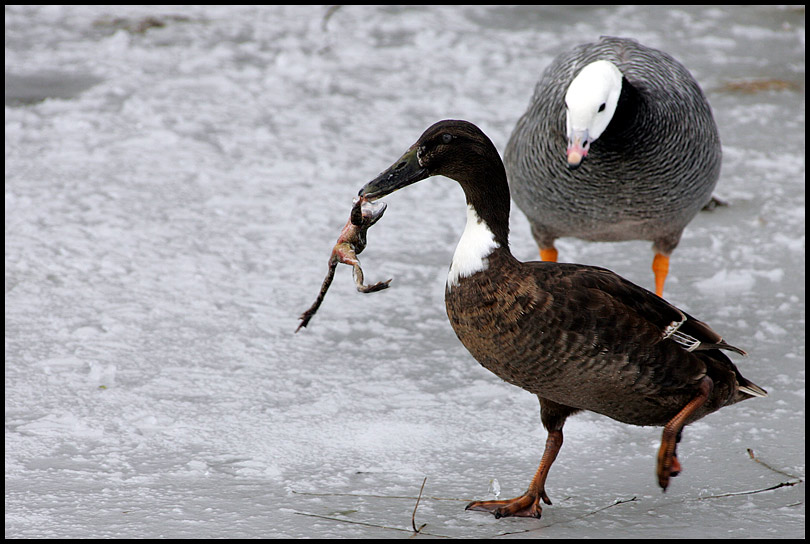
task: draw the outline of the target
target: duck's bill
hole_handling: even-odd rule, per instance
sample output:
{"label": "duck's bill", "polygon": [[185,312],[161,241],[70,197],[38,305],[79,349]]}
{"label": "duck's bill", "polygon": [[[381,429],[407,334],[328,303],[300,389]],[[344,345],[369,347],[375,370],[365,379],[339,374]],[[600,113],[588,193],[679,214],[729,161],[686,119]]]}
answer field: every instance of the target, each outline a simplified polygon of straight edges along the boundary
{"label": "duck's bill", "polygon": [[371,201],[381,198],[397,190],[427,178],[429,175],[428,170],[419,164],[416,147],[412,147],[397,161],[390,167],[364,186],[357,195]]}

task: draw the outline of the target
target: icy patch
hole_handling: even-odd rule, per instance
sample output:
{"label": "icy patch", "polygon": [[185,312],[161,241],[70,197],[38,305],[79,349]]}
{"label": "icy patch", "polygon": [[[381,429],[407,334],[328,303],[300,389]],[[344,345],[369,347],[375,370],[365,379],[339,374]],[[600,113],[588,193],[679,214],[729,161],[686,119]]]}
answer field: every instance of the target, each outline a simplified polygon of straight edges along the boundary
{"label": "icy patch", "polygon": [[54,414],[49,414],[30,423],[17,427],[17,432],[45,437],[61,437],[70,436],[78,438],[99,438],[104,434],[102,429],[95,428],[80,419],[71,413],[67,412],[60,415]]}
{"label": "icy patch", "polygon": [[718,272],[710,278],[696,282],[694,286],[704,294],[721,294],[744,293],[750,291],[755,284],[756,280],[752,273],[740,271],[730,271],[725,269]]}
{"label": "icy patch", "polygon": [[708,295],[715,294],[739,294],[751,292],[757,282],[757,278],[764,278],[774,282],[780,282],[784,276],[784,270],[780,268],[775,268],[770,270],[762,271],[747,269],[740,269],[736,270],[722,269],[709,278],[695,282],[694,286],[702,293]]}
{"label": "icy patch", "polygon": [[776,233],[773,238],[774,243],[784,247],[790,251],[804,256],[806,244],[805,236],[795,237],[790,237],[783,233]]}

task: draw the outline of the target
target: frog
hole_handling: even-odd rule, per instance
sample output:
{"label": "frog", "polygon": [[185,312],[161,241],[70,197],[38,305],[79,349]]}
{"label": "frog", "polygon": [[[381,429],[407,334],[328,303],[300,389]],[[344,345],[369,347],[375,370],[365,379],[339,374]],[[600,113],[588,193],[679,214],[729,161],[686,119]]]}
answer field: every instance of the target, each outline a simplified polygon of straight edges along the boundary
{"label": "frog", "polygon": [[301,321],[295,332],[297,333],[302,327],[306,327],[320,306],[334,278],[337,265],[342,263],[353,267],[353,277],[358,291],[362,293],[372,293],[388,288],[392,278],[369,285],[364,284],[364,274],[357,256],[367,247],[367,230],[380,220],[387,207],[386,203],[379,201],[371,202],[363,197],[359,197],[354,200],[349,219],[343,228],[333,248],[328,261],[328,271],[314,304],[299,317]]}

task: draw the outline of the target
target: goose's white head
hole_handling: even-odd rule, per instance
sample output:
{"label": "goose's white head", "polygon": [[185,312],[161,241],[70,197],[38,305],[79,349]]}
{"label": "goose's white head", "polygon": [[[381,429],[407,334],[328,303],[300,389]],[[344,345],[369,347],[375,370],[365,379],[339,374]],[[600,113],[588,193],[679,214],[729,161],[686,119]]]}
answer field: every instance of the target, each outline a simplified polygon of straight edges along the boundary
{"label": "goose's white head", "polygon": [[565,95],[566,111],[566,123],[568,142],[567,154],[568,166],[573,169],[578,167],[588,152],[591,142],[597,139],[607,127],[615,113],[622,87],[622,74],[613,63],[603,60],[598,60],[584,67],[572,81]]}

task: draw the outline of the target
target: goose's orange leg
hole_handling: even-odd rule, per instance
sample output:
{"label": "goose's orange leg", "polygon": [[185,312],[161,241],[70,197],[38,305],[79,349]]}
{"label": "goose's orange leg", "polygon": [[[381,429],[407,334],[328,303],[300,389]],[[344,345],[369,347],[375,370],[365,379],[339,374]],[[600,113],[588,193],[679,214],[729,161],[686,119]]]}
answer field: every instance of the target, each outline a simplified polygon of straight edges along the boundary
{"label": "goose's orange leg", "polygon": [[691,415],[707,401],[713,388],[713,381],[706,375],[701,381],[699,392],[664,428],[662,439],[657,458],[657,475],[659,486],[666,492],[670,478],[677,475],[682,469],[675,454],[677,443],[684,425]]}
{"label": "goose's orange leg", "polygon": [[563,443],[563,437],[562,430],[549,431],[543,455],[538,469],[526,493],[519,497],[507,500],[473,501],[467,505],[466,510],[472,510],[490,512],[497,518],[512,516],[541,518],[542,508],[540,504],[541,500],[548,505],[552,504],[544,489],[545,482],[551,466],[555,459]]}
{"label": "goose's orange leg", "polygon": [[553,247],[549,248],[540,248],[540,256],[543,261],[557,262],[558,255],[558,251]]}
{"label": "goose's orange leg", "polygon": [[659,297],[663,297],[663,291],[664,285],[669,269],[669,256],[660,253],[656,253],[653,260],[652,268],[655,277],[656,293]]}

